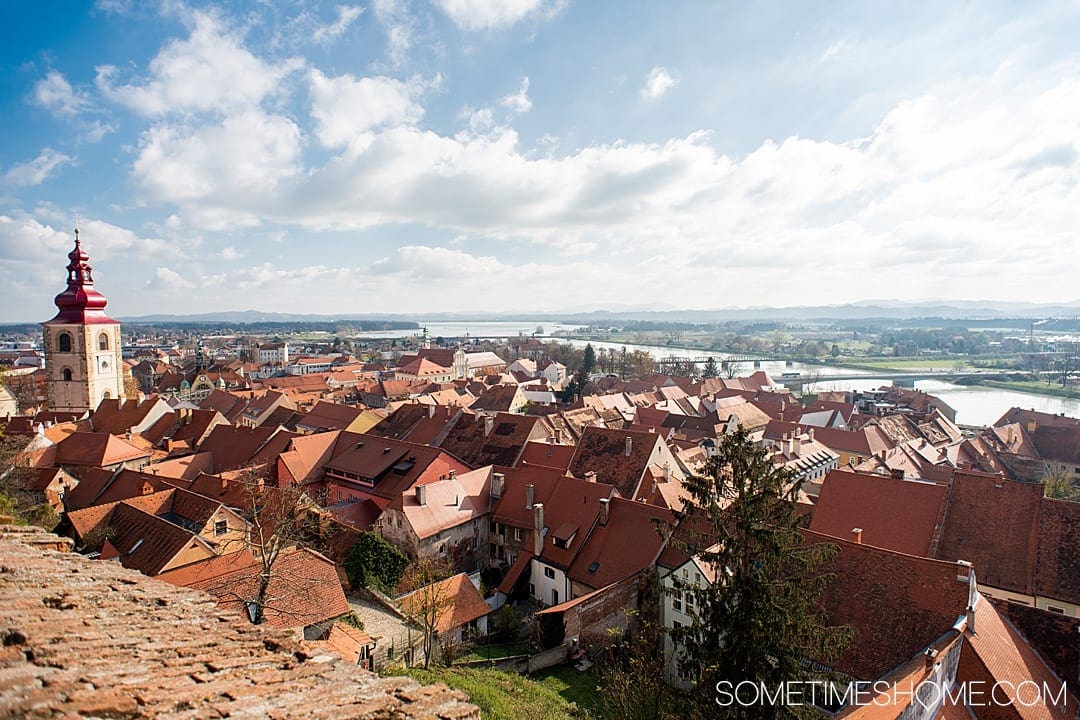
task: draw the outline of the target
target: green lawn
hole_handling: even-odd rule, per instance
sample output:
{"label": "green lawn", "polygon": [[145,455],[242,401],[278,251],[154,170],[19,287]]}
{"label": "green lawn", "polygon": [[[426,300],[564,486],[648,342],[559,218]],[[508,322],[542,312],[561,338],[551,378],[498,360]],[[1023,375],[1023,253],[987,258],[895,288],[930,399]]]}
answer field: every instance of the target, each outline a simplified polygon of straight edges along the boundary
{"label": "green lawn", "polygon": [[432,666],[429,670],[417,668],[395,670],[426,684],[440,682],[466,693],[481,710],[484,720],[578,720],[598,717],[589,712],[596,697],[593,673],[579,673],[572,668],[557,668],[538,674],[534,679],[521,675],[488,668],[449,668]]}
{"label": "green lawn", "polygon": [[529,643],[525,642],[519,642],[505,644],[478,646],[474,647],[471,651],[459,658],[457,662],[461,663],[482,660],[489,660],[510,657],[519,655],[528,654]]}

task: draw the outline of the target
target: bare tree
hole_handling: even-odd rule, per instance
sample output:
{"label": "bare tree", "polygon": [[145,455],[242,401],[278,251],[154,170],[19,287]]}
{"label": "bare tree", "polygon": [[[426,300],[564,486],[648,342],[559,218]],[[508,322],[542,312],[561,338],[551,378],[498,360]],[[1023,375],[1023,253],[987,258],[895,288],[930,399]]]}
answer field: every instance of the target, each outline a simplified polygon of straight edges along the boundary
{"label": "bare tree", "polygon": [[407,618],[421,627],[423,635],[422,647],[424,655],[424,668],[428,669],[438,638],[439,621],[452,602],[449,592],[448,583],[441,582],[452,574],[449,564],[441,560],[430,558],[420,558],[411,565],[403,581],[412,591],[401,600],[402,609]]}
{"label": "bare tree", "polygon": [[263,624],[268,609],[287,615],[301,594],[316,595],[321,591],[319,577],[301,577],[298,563],[283,563],[283,559],[293,552],[306,548],[317,550],[324,546],[330,531],[323,519],[321,508],[298,486],[281,487],[265,483],[262,475],[250,470],[239,473],[232,481],[242,502],[241,513],[250,525],[245,537],[223,544],[229,551],[246,550],[256,559],[257,582],[238,585],[243,596],[238,598],[245,606],[253,624]]}

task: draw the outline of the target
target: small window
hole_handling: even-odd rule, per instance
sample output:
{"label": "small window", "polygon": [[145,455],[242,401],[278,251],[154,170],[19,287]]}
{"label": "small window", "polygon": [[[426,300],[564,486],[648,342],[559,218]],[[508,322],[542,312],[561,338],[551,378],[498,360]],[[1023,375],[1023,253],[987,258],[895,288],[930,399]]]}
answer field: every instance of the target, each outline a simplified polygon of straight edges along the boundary
{"label": "small window", "polygon": [[523,538],[523,533],[521,528],[514,528],[514,539],[517,541],[521,541]]}
{"label": "small window", "polygon": [[58,337],[58,352],[72,352],[72,338],[70,334],[66,333],[61,333]]}
{"label": "small window", "polygon": [[552,589],[552,605],[559,605],[559,593],[557,589]]}
{"label": "small window", "polygon": [[1060,614],[1064,615],[1064,609],[1062,608],[1048,605],[1047,610],[1053,613]]}
{"label": "small window", "polygon": [[529,583],[529,594],[534,597],[536,596],[536,592],[534,583]]}
{"label": "small window", "polygon": [[62,375],[63,381],[68,382],[72,381],[72,377],[73,377],[71,369],[67,368],[63,368]]}
{"label": "small window", "polygon": [[555,579],[555,570],[549,567],[545,567],[544,572],[545,576],[550,579]]}
{"label": "small window", "polygon": [[103,332],[99,334],[98,341],[98,346],[99,350],[109,350],[109,338],[107,334]]}
{"label": "small window", "polygon": [[682,592],[677,591],[672,594],[672,606],[674,610],[682,612]]}
{"label": "small window", "polygon": [[223,520],[219,520],[214,522],[214,536],[220,536],[226,534],[228,530],[228,526],[227,521]]}

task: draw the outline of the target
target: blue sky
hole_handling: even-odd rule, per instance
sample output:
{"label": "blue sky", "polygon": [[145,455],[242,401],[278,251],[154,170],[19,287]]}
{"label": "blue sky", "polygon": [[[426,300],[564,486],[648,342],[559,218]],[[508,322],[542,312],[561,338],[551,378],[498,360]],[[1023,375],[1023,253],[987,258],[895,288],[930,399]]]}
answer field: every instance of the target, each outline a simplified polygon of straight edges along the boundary
{"label": "blue sky", "polygon": [[844,303],[869,298],[1073,301],[1080,262],[1080,3],[608,2],[576,0],[376,0],[369,2],[38,2],[13,0],[0,7],[0,282],[6,290],[0,321],[46,320],[61,283],[75,214],[112,312],[119,315],[246,309],[291,312],[552,311],[623,306],[706,308]]}

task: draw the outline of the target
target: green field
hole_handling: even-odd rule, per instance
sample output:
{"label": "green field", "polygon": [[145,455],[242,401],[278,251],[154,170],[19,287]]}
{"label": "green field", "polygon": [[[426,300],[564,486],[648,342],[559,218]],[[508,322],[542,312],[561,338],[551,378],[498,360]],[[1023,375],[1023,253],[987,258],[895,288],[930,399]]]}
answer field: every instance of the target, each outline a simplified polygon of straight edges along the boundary
{"label": "green field", "polygon": [[600,717],[597,713],[596,676],[590,672],[581,672],[569,667],[553,668],[530,677],[488,668],[449,668],[432,666],[429,670],[414,668],[396,670],[426,684],[440,682],[466,693],[472,702],[480,707],[484,720],[575,720]]}

